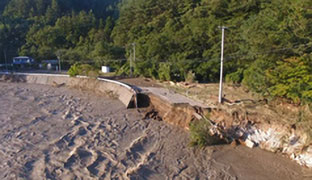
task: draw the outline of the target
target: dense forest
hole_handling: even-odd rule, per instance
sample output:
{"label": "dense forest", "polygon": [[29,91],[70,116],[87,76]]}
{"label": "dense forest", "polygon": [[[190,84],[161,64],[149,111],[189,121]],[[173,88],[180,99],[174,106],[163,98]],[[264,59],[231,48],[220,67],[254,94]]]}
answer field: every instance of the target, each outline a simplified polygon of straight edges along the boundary
{"label": "dense forest", "polygon": [[135,45],[136,59],[134,63],[134,75],[150,77],[158,79],[180,81],[192,79],[202,82],[217,82],[219,77],[221,34],[219,26],[226,26],[224,55],[226,81],[233,83],[241,83],[247,86],[253,91],[270,96],[284,97],[297,103],[312,101],[312,0],[307,0],[151,0],[0,0],[0,63],[4,63],[4,58],[11,59],[19,54],[34,57],[37,61],[59,57],[69,64],[79,63],[87,63],[97,67],[107,64],[114,66],[119,73],[129,74],[129,61]]}

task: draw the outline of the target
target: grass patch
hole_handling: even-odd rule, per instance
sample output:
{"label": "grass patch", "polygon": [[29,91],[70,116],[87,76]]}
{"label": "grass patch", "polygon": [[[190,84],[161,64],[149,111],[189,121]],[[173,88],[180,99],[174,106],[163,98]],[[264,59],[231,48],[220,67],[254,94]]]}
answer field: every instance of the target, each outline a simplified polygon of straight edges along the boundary
{"label": "grass patch", "polygon": [[202,148],[206,146],[223,144],[226,143],[216,135],[211,135],[209,132],[211,125],[209,121],[205,119],[200,119],[202,120],[197,120],[190,123],[190,146],[195,147],[200,147]]}

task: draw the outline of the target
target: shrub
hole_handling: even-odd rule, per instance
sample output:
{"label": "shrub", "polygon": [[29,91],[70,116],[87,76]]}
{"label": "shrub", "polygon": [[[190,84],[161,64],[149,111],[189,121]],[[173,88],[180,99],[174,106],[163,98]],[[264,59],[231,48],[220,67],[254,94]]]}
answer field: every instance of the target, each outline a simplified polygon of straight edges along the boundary
{"label": "shrub", "polygon": [[148,75],[147,77],[150,77],[154,79],[158,79],[159,78],[158,73],[158,68],[156,64],[157,63],[154,63],[151,65],[152,66],[147,69]]}
{"label": "shrub", "polygon": [[128,62],[126,63],[117,70],[116,75],[121,76],[126,76],[130,74],[130,66]]}
{"label": "shrub", "polygon": [[92,66],[88,64],[79,64],[75,63],[77,64],[72,65],[69,70],[68,73],[71,77],[73,77],[79,75],[93,77],[97,77],[99,74],[97,70]]}
{"label": "shrub", "polygon": [[225,78],[226,82],[237,84],[241,83],[243,79],[243,77],[244,69],[240,68],[235,72],[231,73],[227,75],[226,76]]}
{"label": "shrub", "polygon": [[196,76],[194,72],[192,71],[188,71],[187,75],[186,76],[185,81],[189,83],[195,83],[196,81]]}
{"label": "shrub", "polygon": [[169,63],[160,63],[159,68],[158,75],[160,80],[169,81],[171,80],[171,67]]}
{"label": "shrub", "polygon": [[256,92],[273,97],[279,97],[286,98],[291,101],[298,104],[303,102],[312,103],[312,59],[311,55],[304,55],[301,57],[293,57],[277,61],[273,63],[268,63],[268,61],[260,60],[255,61],[248,69],[244,71],[244,75],[243,84],[247,85],[250,89]]}
{"label": "shrub", "polygon": [[218,137],[214,135],[212,136],[210,135],[209,130],[211,125],[210,124],[207,120],[203,119],[199,120],[198,120],[191,122],[190,127],[190,144],[191,146],[195,146],[204,147],[210,145],[214,145],[221,144],[223,141]]}
{"label": "shrub", "polygon": [[158,69],[157,62],[153,60],[148,60],[146,61],[137,61],[133,64],[135,65],[134,74],[135,76],[139,76],[150,77],[154,79],[158,79]]}
{"label": "shrub", "polygon": [[206,82],[218,82],[219,80],[220,74],[220,70],[219,68],[220,66],[217,61],[206,61],[208,62],[204,62],[194,68],[196,73],[197,79]]}
{"label": "shrub", "polygon": [[87,75],[88,77],[97,78],[99,75],[100,74],[98,70],[94,69],[89,71],[88,70]]}
{"label": "shrub", "polygon": [[310,101],[312,98],[312,68],[305,59],[301,58],[297,58],[289,58],[282,61],[278,61],[276,67],[271,69],[268,73],[268,77],[272,86],[268,89],[272,96],[276,96],[283,97],[291,100],[296,103],[304,101]]}
{"label": "shrub", "polygon": [[71,76],[69,77],[74,77],[78,75],[79,75],[79,65],[75,63],[76,64],[72,65],[68,71],[68,74]]}
{"label": "shrub", "polygon": [[261,59],[257,60],[248,68],[248,69],[244,71],[244,77],[242,83],[251,89],[252,91],[266,95],[268,94],[267,88],[269,87],[269,81],[266,73],[268,68],[272,67],[272,64],[264,60],[259,60]]}
{"label": "shrub", "polygon": [[79,68],[79,72],[80,74],[78,75],[88,76],[90,72],[95,71],[95,68],[92,66],[88,64],[82,64],[78,66]]}

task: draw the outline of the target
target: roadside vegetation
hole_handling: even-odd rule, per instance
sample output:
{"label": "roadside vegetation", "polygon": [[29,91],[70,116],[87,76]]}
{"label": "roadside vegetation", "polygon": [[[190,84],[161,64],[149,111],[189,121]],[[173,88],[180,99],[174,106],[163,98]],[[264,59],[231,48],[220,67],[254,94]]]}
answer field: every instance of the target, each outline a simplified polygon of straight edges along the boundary
{"label": "roadside vegetation", "polygon": [[99,70],[98,70],[94,67],[88,64],[82,64],[74,63],[76,64],[72,65],[68,71],[68,74],[72,77],[78,76],[78,75],[91,77],[96,78],[99,74]]}
{"label": "roadside vegetation", "polygon": [[243,84],[251,90],[264,96],[284,98],[290,102],[299,105],[312,103],[312,15],[312,1],[308,0],[252,0],[248,1],[230,0],[113,0],[69,0],[65,1],[57,0],[2,0],[0,4],[0,63],[4,63],[5,57],[9,60],[18,55],[27,55],[39,60],[60,58],[64,66],[74,65],[70,73],[75,74],[76,63],[87,64],[98,69],[103,65],[108,65],[115,69],[118,75],[130,75],[130,60],[133,56],[135,47],[136,58],[133,64],[133,75],[148,77],[161,80],[199,82],[217,82],[219,78],[221,32],[218,26],[224,25],[228,27],[225,33],[225,74],[227,82],[238,84]]}
{"label": "roadside vegetation", "polygon": [[198,147],[203,148],[207,146],[223,144],[226,142],[219,137],[215,135],[210,134],[210,132],[211,124],[204,118],[200,120],[196,120],[190,123],[190,146],[194,147]]}

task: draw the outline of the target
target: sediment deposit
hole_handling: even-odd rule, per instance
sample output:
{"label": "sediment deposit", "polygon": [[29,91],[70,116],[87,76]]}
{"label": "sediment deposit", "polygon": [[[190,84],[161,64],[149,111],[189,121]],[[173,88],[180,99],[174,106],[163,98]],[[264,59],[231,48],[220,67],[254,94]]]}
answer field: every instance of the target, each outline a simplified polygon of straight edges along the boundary
{"label": "sediment deposit", "polygon": [[302,168],[295,163],[283,157],[256,149],[252,150],[241,146],[233,147],[227,145],[223,146],[209,147],[205,149],[195,149],[188,146],[188,133],[180,128],[170,125],[165,122],[148,119],[144,119],[142,114],[135,109],[126,109],[124,105],[116,99],[99,95],[89,91],[70,89],[66,87],[57,87],[20,83],[0,83],[0,179],[138,179],[249,179],[300,179],[309,178],[308,173],[302,173]]}

